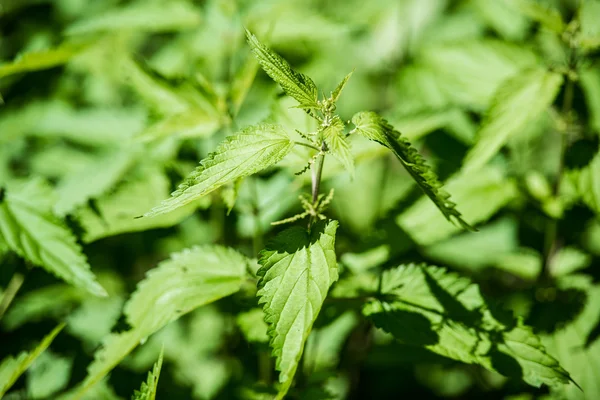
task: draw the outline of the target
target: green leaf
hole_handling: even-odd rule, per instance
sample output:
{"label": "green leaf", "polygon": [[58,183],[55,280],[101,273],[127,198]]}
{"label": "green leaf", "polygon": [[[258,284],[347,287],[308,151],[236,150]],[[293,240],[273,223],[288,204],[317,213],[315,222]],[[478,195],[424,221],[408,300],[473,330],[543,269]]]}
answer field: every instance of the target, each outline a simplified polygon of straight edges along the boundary
{"label": "green leaf", "polygon": [[510,377],[521,379],[533,386],[552,385],[570,382],[569,374],[546,352],[539,339],[530,328],[500,310],[491,307],[481,295],[478,288],[467,279],[438,267],[411,264],[384,271],[381,280],[381,300],[374,300],[364,306],[363,312],[379,327],[390,333],[403,344],[423,347],[440,355],[470,364],[477,364]]}
{"label": "green leaf", "polygon": [[548,71],[542,68],[535,68],[523,72],[503,83],[496,93],[492,105],[478,134],[479,138],[475,146],[470,150],[465,159],[463,167],[465,171],[472,171],[480,168],[490,160],[506,143],[511,136],[519,134],[526,129],[529,123],[538,120],[553,102],[563,82],[563,78],[560,74]]}
{"label": "green leaf", "polygon": [[442,184],[438,179],[434,172],[425,160],[411,144],[383,118],[373,112],[360,112],[353,116],[352,121],[356,128],[357,132],[371,140],[375,141],[390,149],[396,156],[415,181],[423,191],[433,202],[439,209],[448,221],[452,221],[452,216],[464,229],[473,230],[471,226],[461,218],[461,214],[456,210],[455,205],[450,199],[450,195],[442,189]]}
{"label": "green leaf", "polygon": [[106,237],[117,235],[122,233],[144,231],[157,228],[169,227],[177,224],[195,211],[196,203],[191,203],[173,212],[152,218],[135,218],[165,198],[169,196],[170,182],[161,167],[155,166],[143,166],[131,172],[124,182],[117,186],[115,190],[102,196],[95,201],[95,207],[89,206],[77,209],[74,215],[85,232],[82,237],[83,241],[87,243]]}
{"label": "green leaf", "polygon": [[54,208],[55,213],[60,216],[71,213],[79,206],[83,205],[90,199],[96,198],[113,188],[127,172],[135,161],[134,155],[131,151],[125,150],[119,150],[115,151],[109,151],[95,158],[82,168],[67,176],[58,183],[56,190],[58,198]]}
{"label": "green leaf", "polygon": [[199,10],[186,1],[171,1],[164,3],[138,3],[105,12],[99,15],[94,12],[90,18],[78,20],[66,29],[66,35],[78,35],[109,31],[158,32],[193,28],[199,25],[201,21]]}
{"label": "green leaf", "polygon": [[269,342],[269,337],[267,333],[268,327],[264,319],[264,315],[262,309],[254,308],[249,311],[238,314],[236,321],[242,332],[245,338],[248,342],[265,343]]}
{"label": "green leaf", "polygon": [[543,4],[543,1],[531,0],[505,0],[507,3],[512,5],[518,9],[522,14],[539,23],[545,28],[558,33],[562,33],[565,28],[565,24],[559,11],[555,8],[548,4]]}
{"label": "green leaf", "polygon": [[[461,174],[453,177],[447,182],[447,186],[452,192],[465,211],[465,217],[474,224],[487,220],[506,204],[517,197],[518,193],[516,182],[512,179],[506,177],[507,172],[502,168],[489,166],[469,174]],[[459,227],[447,223],[437,210],[426,197],[423,197],[396,218],[396,222],[418,243],[422,245],[428,245],[445,238],[459,231]]]}
{"label": "green leaf", "polygon": [[589,68],[579,71],[580,84],[585,96],[589,118],[589,124],[593,130],[600,134],[600,71],[596,68]]}
{"label": "green leaf", "polygon": [[146,382],[143,382],[139,391],[136,390],[133,396],[132,395],[132,400],[155,400],[157,387],[162,365],[163,361],[163,351],[161,350],[159,357],[154,366],[152,371],[148,373],[148,377]]}
{"label": "green leaf", "polygon": [[579,9],[578,16],[581,28],[580,34],[577,36],[577,40],[582,48],[588,50],[593,50],[600,47],[600,27],[598,23],[600,19],[600,1],[596,0],[581,1]]}
{"label": "green leaf", "polygon": [[326,141],[328,148],[332,155],[342,163],[344,167],[352,177],[354,174],[354,161],[353,156],[350,151],[350,146],[344,135],[344,123],[336,114],[333,118],[329,126],[325,127],[323,131],[323,136]]}
{"label": "green leaf", "polygon": [[23,351],[16,357],[10,356],[4,359],[0,364],[0,397],[2,397],[6,392],[29,367],[46,349],[63,328],[65,324],[60,324],[54,329],[30,352]]}
{"label": "green leaf", "polygon": [[86,47],[85,45],[66,44],[53,49],[27,53],[18,56],[13,62],[0,64],[0,79],[10,75],[27,72],[51,68],[61,65],[67,62],[74,56]]}
{"label": "green leaf", "polygon": [[124,312],[131,329],[121,333],[111,333],[104,341],[102,348],[96,352],[94,361],[88,368],[88,375],[78,392],[78,396],[82,395],[99,381],[139,344],[144,342],[148,336],[185,314],[201,306],[237,292],[242,285],[248,260],[234,250],[219,246],[194,247],[172,255],[170,259],[162,262],[156,268],[149,271],[146,278],[138,284],[138,287],[124,307]]}
{"label": "green leaf", "polygon": [[52,214],[51,210],[53,194],[49,188],[40,181],[35,179],[20,188],[7,189],[3,199],[0,203],[0,238],[4,240],[13,251],[33,264],[42,267],[51,273],[71,284],[86,290],[95,295],[105,296],[106,292],[97,282],[83,253],[74,236],[62,222]]}
{"label": "green leaf", "polygon": [[259,260],[261,267],[257,273],[259,277],[258,288],[259,304],[264,304],[265,320],[269,326],[270,345],[276,358],[276,369],[280,371],[279,380],[281,385],[277,399],[283,399],[290,387],[302,355],[305,342],[318,315],[330,286],[339,278],[334,247],[336,230],[338,225],[337,221],[315,223],[310,232],[300,227],[291,228],[282,232],[261,252]]}
{"label": "green leaf", "polygon": [[579,170],[571,171],[571,177],[575,182],[577,190],[583,201],[589,208],[597,214],[600,215],[600,153],[597,153],[587,166]]}
{"label": "green leaf", "polygon": [[[427,79],[426,85],[429,96],[433,96],[435,92],[432,87],[436,87],[439,93],[438,98],[430,98],[431,106],[443,107],[450,105],[457,105],[478,111],[487,109],[492,101],[495,93],[502,82],[526,68],[536,65],[538,60],[534,52],[524,47],[497,40],[483,40],[479,39],[449,43],[443,43],[425,47],[419,55],[418,72],[420,80]],[[408,93],[402,92],[404,96],[412,96],[416,89],[415,97],[420,98],[425,94],[418,93],[419,87],[418,83],[405,82],[412,90]]]}
{"label": "green leaf", "polygon": [[523,40],[530,26],[529,22],[519,11],[515,6],[505,1],[497,1],[475,0],[473,5],[481,15],[482,19],[488,23],[493,29],[506,39],[514,41]]}
{"label": "green leaf", "polygon": [[171,115],[154,123],[138,135],[136,136],[136,140],[143,142],[149,142],[170,137],[175,137],[179,139],[209,137],[217,131],[221,124],[219,117],[216,113],[207,111],[202,108],[191,108],[191,109]]}
{"label": "green leaf", "polygon": [[269,124],[260,124],[245,129],[239,134],[227,137],[219,147],[205,159],[201,161],[201,165],[191,174],[186,179],[170,197],[144,215],[145,217],[154,216],[175,210],[213,191],[229,182],[251,175],[269,167],[278,162],[292,149],[293,143],[280,126]]}
{"label": "green leaf", "polygon": [[292,69],[288,62],[259,41],[250,31],[246,30],[247,38],[250,45],[260,64],[266,73],[276,82],[281,86],[284,92],[298,101],[301,107],[312,108],[319,108],[318,101],[318,91],[314,82],[307,76]]}
{"label": "green leaf", "polygon": [[334,103],[338,100],[344,88],[348,82],[352,75],[354,71],[352,71],[344,77],[331,94],[331,98]]}
{"label": "green leaf", "polygon": [[589,276],[579,275],[560,277],[557,283],[557,289],[565,291],[574,290],[582,294],[585,293],[586,303],[583,309],[574,320],[561,326],[551,334],[542,335],[542,340],[547,349],[554,354],[563,366],[567,368],[574,380],[582,389],[573,384],[551,388],[552,398],[557,398],[573,400],[592,400],[600,397],[600,344],[600,340],[596,337],[591,341],[598,324],[598,311],[600,307],[600,286],[594,285]]}
{"label": "green leaf", "polygon": [[34,362],[28,372],[27,377],[27,392],[30,399],[41,399],[48,398],[57,392],[63,389],[68,385],[71,374],[73,359],[55,354],[49,350],[45,350]]}

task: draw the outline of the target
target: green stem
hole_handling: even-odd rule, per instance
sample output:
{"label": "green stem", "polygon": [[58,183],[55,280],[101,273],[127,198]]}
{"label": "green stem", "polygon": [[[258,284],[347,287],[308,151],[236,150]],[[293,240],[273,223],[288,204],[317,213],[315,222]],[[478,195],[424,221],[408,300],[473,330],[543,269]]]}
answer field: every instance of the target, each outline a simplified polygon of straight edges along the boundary
{"label": "green stem", "polygon": [[295,141],[294,144],[299,145],[310,148],[311,149],[318,151],[320,150],[319,148],[311,144],[297,141]]}
{"label": "green stem", "polygon": [[6,311],[9,307],[24,281],[24,275],[20,273],[14,273],[8,285],[0,303],[0,319],[2,318]]}
{"label": "green stem", "polygon": [[[561,179],[564,168],[564,161],[565,155],[568,145],[568,134],[570,122],[570,115],[573,103],[574,91],[574,82],[570,79],[568,74],[561,111],[561,115],[565,122],[564,130],[561,137],[559,164],[557,170],[557,175],[552,188],[552,193],[553,197],[557,197],[560,191]],[[552,217],[547,220],[544,241],[543,266],[538,280],[548,279],[551,273],[550,266],[553,259],[560,247],[558,236],[558,220]]]}
{"label": "green stem", "polygon": [[253,251],[256,256],[263,248],[264,246],[263,229],[262,231],[260,209],[258,194],[258,179],[254,177],[252,187],[253,191],[252,195],[253,199],[252,211],[254,219],[255,229],[252,241],[253,243]]}
{"label": "green stem", "polygon": [[272,373],[273,369],[271,355],[269,350],[260,350],[258,355],[259,373],[259,380],[263,382],[269,386],[272,382]]}
{"label": "green stem", "polygon": [[[323,142],[321,149],[321,154],[318,155],[316,161],[313,165],[311,171],[312,183],[311,187],[312,191],[312,204],[316,207],[320,190],[321,181],[323,169],[326,148],[326,144]],[[316,220],[316,216],[312,215],[309,220],[309,229]]]}

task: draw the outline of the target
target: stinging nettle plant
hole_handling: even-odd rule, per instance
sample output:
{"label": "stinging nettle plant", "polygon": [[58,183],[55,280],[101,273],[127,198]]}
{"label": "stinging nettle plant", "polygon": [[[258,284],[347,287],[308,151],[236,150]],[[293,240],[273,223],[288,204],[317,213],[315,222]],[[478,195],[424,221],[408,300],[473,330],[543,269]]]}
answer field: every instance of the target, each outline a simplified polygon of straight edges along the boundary
{"label": "stinging nettle plant", "polygon": [[[568,392],[570,399],[581,394],[555,344],[552,353],[545,348],[556,338],[498,306],[480,292],[479,286],[464,276],[426,263],[399,264],[379,247],[352,256],[362,261],[339,263],[336,247],[339,222],[328,218],[328,209],[341,195],[321,182],[333,157],[351,178],[355,173],[355,160],[350,144],[357,136],[378,143],[391,153],[426,197],[396,220],[410,234],[426,255],[434,254],[438,232],[425,226],[431,219],[423,206],[433,204],[454,230],[477,231],[458,212],[463,209],[474,226],[516,197],[517,185],[504,177],[503,160],[496,157],[504,146],[520,147],[510,140],[533,125],[547,124],[546,114],[562,91],[562,109],[551,113],[560,136],[560,161],[554,183],[550,186],[545,177],[526,172],[525,185],[546,218],[537,297],[548,299],[561,290],[543,285],[560,275],[559,255],[580,269],[584,264],[576,251],[561,253],[557,222],[577,200],[598,213],[599,155],[581,169],[567,169],[563,160],[577,125],[572,110],[579,78],[600,90],[600,80],[584,61],[600,46],[599,33],[583,21],[583,10],[567,25],[557,10],[529,1],[514,1],[525,14],[553,35],[564,48],[564,59],[549,66],[504,42],[482,41],[456,48],[448,43],[422,57],[434,65],[437,56],[457,62],[472,51],[473,59],[498,61],[496,86],[484,81],[481,88],[468,88],[487,110],[476,138],[471,138],[461,171],[452,178],[459,204],[458,209],[425,159],[402,132],[375,111],[360,111],[349,120],[339,117],[336,106],[354,72],[350,73],[326,96],[309,76],[294,70],[287,61],[246,31],[247,42],[260,66],[314,123],[317,129],[291,131],[273,122],[259,122],[225,138],[183,181],[168,199],[143,203],[147,214],[125,220],[139,230],[175,225],[211,194],[220,193],[229,212],[233,209],[242,179],[269,172],[299,147],[308,154],[295,175],[310,175],[310,188],[299,196],[300,213],[269,223],[281,230],[264,245],[255,238],[252,258],[230,245],[202,244],[173,253],[146,274],[128,300],[112,279],[94,275],[72,229],[56,215],[97,222],[83,227],[109,226],[111,217],[117,220],[129,192],[141,202],[152,188],[171,188],[164,174],[149,174],[162,167],[147,166],[102,201],[80,210],[80,205],[103,194],[111,184],[84,186],[83,196],[72,198],[73,182],[62,185],[67,195],[54,204],[52,188],[43,180],[29,179],[23,185],[0,186],[0,259],[10,252],[28,267],[41,266],[72,286],[52,286],[10,304],[24,277],[15,273],[0,302],[0,317],[4,327],[11,330],[26,322],[31,308],[43,314],[47,305],[35,296],[54,299],[68,308],[91,295],[114,303],[86,303],[89,308],[110,308],[108,321],[123,313],[123,322],[96,337],[85,318],[61,323],[30,350],[5,358],[0,364],[0,398],[17,382],[30,366],[34,377],[46,365],[64,365],[65,360],[46,350],[62,330],[93,337],[86,344],[95,352],[84,381],[61,395],[60,400],[92,398],[106,388],[107,376],[121,363],[135,363],[151,357],[143,353],[146,341],[163,340],[164,349],[133,399],[155,399],[164,356],[167,365],[179,356],[191,365],[204,355],[172,344],[186,333],[165,330],[188,313],[230,296],[243,303],[242,312],[236,309],[235,322],[258,359],[258,381],[242,398],[342,398],[331,393],[331,378],[347,339],[351,350],[355,334],[362,342],[399,346],[395,350],[411,357],[480,365],[485,369],[538,388],[545,384],[555,393]],[[145,144],[167,135],[169,124],[192,133],[198,120],[192,118],[203,108],[194,104],[190,109],[161,82],[145,94],[161,106],[177,110],[158,122],[132,142]],[[194,317],[195,329],[186,343],[211,342],[211,334],[227,336],[227,329],[210,325],[210,307]],[[118,180],[134,162],[134,157],[126,152],[97,157],[109,163],[110,180]],[[555,279],[568,290],[583,287],[592,299],[600,299],[596,286],[576,275],[572,281]],[[216,101],[225,121],[231,122],[245,95],[232,99],[234,113],[228,110],[223,99]],[[436,84],[436,72],[407,68],[405,78],[410,84],[422,74]],[[71,32],[104,29],[109,18],[90,24],[73,25]],[[470,232],[451,243],[452,251],[486,252],[460,243]],[[126,65],[138,82],[152,82],[132,61]],[[447,90],[457,103],[469,110],[471,99],[463,100],[461,90]],[[257,66],[248,62],[241,75],[251,85]],[[479,210],[479,201],[493,204],[488,214],[470,213],[469,206]],[[131,228],[99,229],[99,237],[115,235]],[[172,374],[196,381],[198,377],[181,367]],[[175,7],[175,14],[191,24],[189,9]],[[69,46],[65,46],[51,61],[67,59]],[[462,83],[464,71],[457,71],[453,84]],[[25,71],[36,57],[20,60]],[[494,223],[494,229],[509,226],[504,219]],[[585,319],[594,319],[593,310],[586,306]],[[324,312],[328,304],[341,305],[331,313]],[[13,73],[10,66],[0,70],[0,75]],[[594,340],[588,332],[584,349]],[[134,6],[125,16],[138,15]],[[495,243],[496,235],[481,240]],[[420,227],[415,214],[424,215]],[[152,10],[151,15],[161,15],[162,9]],[[217,91],[206,90],[210,96],[218,97]],[[329,324],[320,328],[319,318]]]}

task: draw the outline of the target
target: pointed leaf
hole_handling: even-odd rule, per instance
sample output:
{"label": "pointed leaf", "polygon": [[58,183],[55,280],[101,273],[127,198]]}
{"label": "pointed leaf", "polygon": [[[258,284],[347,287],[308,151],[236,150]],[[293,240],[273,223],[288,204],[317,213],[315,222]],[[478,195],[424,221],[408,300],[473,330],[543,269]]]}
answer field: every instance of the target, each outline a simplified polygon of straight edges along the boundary
{"label": "pointed leaf", "polygon": [[385,300],[374,300],[364,307],[363,312],[372,319],[375,325],[385,330],[405,344],[423,347],[440,355],[471,364],[479,364],[486,368],[514,378],[521,379],[533,386],[550,385],[570,382],[569,374],[545,350],[538,337],[526,326],[506,313],[491,307],[481,295],[478,287],[465,278],[437,267],[409,264],[384,272],[381,281],[381,293]]}
{"label": "pointed leaf", "polygon": [[353,71],[348,74],[342,80],[331,94],[332,101],[335,103],[339,98],[344,88],[348,82],[352,75],[354,71]]}
{"label": "pointed leaf", "polygon": [[270,345],[276,358],[276,367],[280,372],[279,380],[281,387],[277,398],[282,399],[290,388],[308,336],[321,308],[331,284],[337,280],[338,274],[334,246],[336,230],[338,225],[337,221],[316,223],[312,228],[310,233],[299,227],[290,228],[280,234],[261,252],[259,262],[262,266],[257,273],[259,277],[258,288],[259,303],[264,304],[265,320],[269,326]]}
{"label": "pointed leaf", "polygon": [[54,49],[44,50],[36,52],[26,53],[16,58],[13,62],[0,64],[0,79],[7,76],[15,74],[51,68],[61,65],[69,61],[75,55],[83,49],[86,45],[64,45]]}
{"label": "pointed leaf", "polygon": [[328,148],[332,155],[342,163],[344,167],[353,177],[354,173],[354,160],[350,150],[350,146],[344,135],[344,124],[340,118],[336,115],[332,120],[330,125],[323,130],[323,136],[326,141]]}
{"label": "pointed leaf", "polygon": [[461,218],[460,212],[455,208],[455,204],[449,199],[450,195],[442,189],[442,184],[426,161],[402,134],[395,130],[387,121],[377,114],[373,112],[360,112],[353,116],[352,121],[355,125],[358,133],[389,148],[393,152],[426,195],[430,198],[439,209],[448,221],[452,221],[451,216],[465,229],[474,230],[471,226]]}
{"label": "pointed leaf", "polygon": [[161,167],[155,166],[143,166],[129,174],[127,180],[118,185],[115,190],[102,196],[96,200],[94,206],[81,207],[76,210],[75,215],[84,231],[82,238],[84,242],[88,243],[103,238],[127,232],[135,232],[172,226],[177,224],[195,211],[195,204],[191,203],[186,206],[178,208],[176,211],[153,218],[135,218],[165,198],[169,196],[170,182]]}
{"label": "pointed leaf", "polygon": [[281,86],[285,93],[297,100],[302,107],[313,108],[318,108],[318,90],[311,78],[303,74],[293,70],[287,61],[260,42],[252,33],[247,30],[246,32],[248,41],[261,66],[270,77]]}
{"label": "pointed leaf", "polygon": [[[466,217],[473,224],[484,222],[492,216],[505,205],[518,196],[518,189],[515,180],[507,177],[507,172],[501,167],[485,166],[481,170],[466,174],[459,174],[447,180],[447,186],[457,200],[464,208]],[[396,222],[420,245],[432,244],[459,231],[459,227],[447,223],[437,210],[425,196],[424,196],[397,217]]]}
{"label": "pointed leaf", "polygon": [[95,295],[105,296],[106,292],[98,283],[80,247],[77,243],[76,238],[63,223],[51,213],[52,191],[38,180],[34,180],[19,189],[8,189],[0,203],[0,237],[13,251],[33,264],[42,268],[71,284],[84,289]]}
{"label": "pointed leaf", "polygon": [[587,0],[581,2],[579,8],[578,17],[581,27],[581,31],[577,38],[581,47],[587,50],[593,50],[600,47],[600,27],[598,23],[600,19],[600,1],[596,0]]}
{"label": "pointed leaf", "polygon": [[231,249],[219,246],[194,247],[172,255],[170,259],[162,262],[156,268],[149,271],[146,278],[138,284],[138,287],[124,307],[124,312],[131,329],[121,333],[112,333],[105,340],[102,347],[96,352],[94,361],[88,368],[88,374],[79,391],[79,397],[97,383],[141,342],[145,341],[148,336],[185,314],[201,306],[215,301],[238,291],[243,281],[248,260],[242,255]]}
{"label": "pointed leaf", "polygon": [[550,72],[542,68],[535,68],[523,72],[503,83],[496,93],[488,114],[479,133],[478,143],[470,150],[465,159],[464,166],[465,171],[475,170],[480,168],[492,158],[512,136],[520,133],[526,129],[529,123],[537,120],[553,102],[563,82],[562,75],[554,72]]}
{"label": "pointed leaf", "polygon": [[186,179],[178,188],[169,199],[165,200],[143,216],[154,216],[172,211],[189,203],[211,192],[224,185],[237,179],[251,175],[269,167],[278,162],[292,149],[293,143],[280,126],[269,124],[260,124],[248,128],[236,135],[230,136],[212,153],[205,159],[201,161],[201,165],[191,174]]}
{"label": "pointed leaf", "polygon": [[162,365],[163,361],[163,351],[161,350],[159,357],[154,366],[152,371],[148,373],[148,377],[146,382],[143,382],[139,391],[136,390],[133,396],[132,395],[132,400],[155,400],[157,387]]}
{"label": "pointed leaf", "polygon": [[60,324],[51,332],[30,352],[22,352],[16,357],[9,356],[0,363],[0,399],[6,392],[29,367],[43,351],[44,352],[58,334],[63,328],[65,324]]}

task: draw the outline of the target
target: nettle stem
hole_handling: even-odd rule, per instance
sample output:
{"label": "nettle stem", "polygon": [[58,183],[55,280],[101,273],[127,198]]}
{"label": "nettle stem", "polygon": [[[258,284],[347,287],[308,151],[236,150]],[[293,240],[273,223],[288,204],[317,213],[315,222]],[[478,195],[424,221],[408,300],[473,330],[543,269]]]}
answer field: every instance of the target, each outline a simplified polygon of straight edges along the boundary
{"label": "nettle stem", "polygon": [[[311,169],[312,185],[311,184],[312,192],[312,200],[313,206],[316,206],[319,199],[320,188],[323,169],[325,155],[325,151],[328,150],[324,141],[321,146],[321,151]],[[309,229],[316,220],[316,216],[312,215],[309,220]]]}
{"label": "nettle stem", "polygon": [[5,292],[0,303],[0,320],[6,311],[9,307],[24,281],[25,277],[23,274],[16,272],[18,273],[14,273],[11,279],[8,284]]}
{"label": "nettle stem", "polygon": [[[559,195],[562,175],[564,167],[565,155],[568,145],[568,135],[570,123],[570,114],[572,109],[574,93],[574,81],[568,73],[561,111],[562,117],[565,122],[564,130],[561,137],[559,166],[558,165],[556,178],[552,187],[552,194],[555,198]],[[551,273],[550,266],[552,261],[560,247],[558,232],[558,220],[554,217],[550,217],[547,222],[544,240],[543,264],[539,279],[542,280],[549,278]]]}

